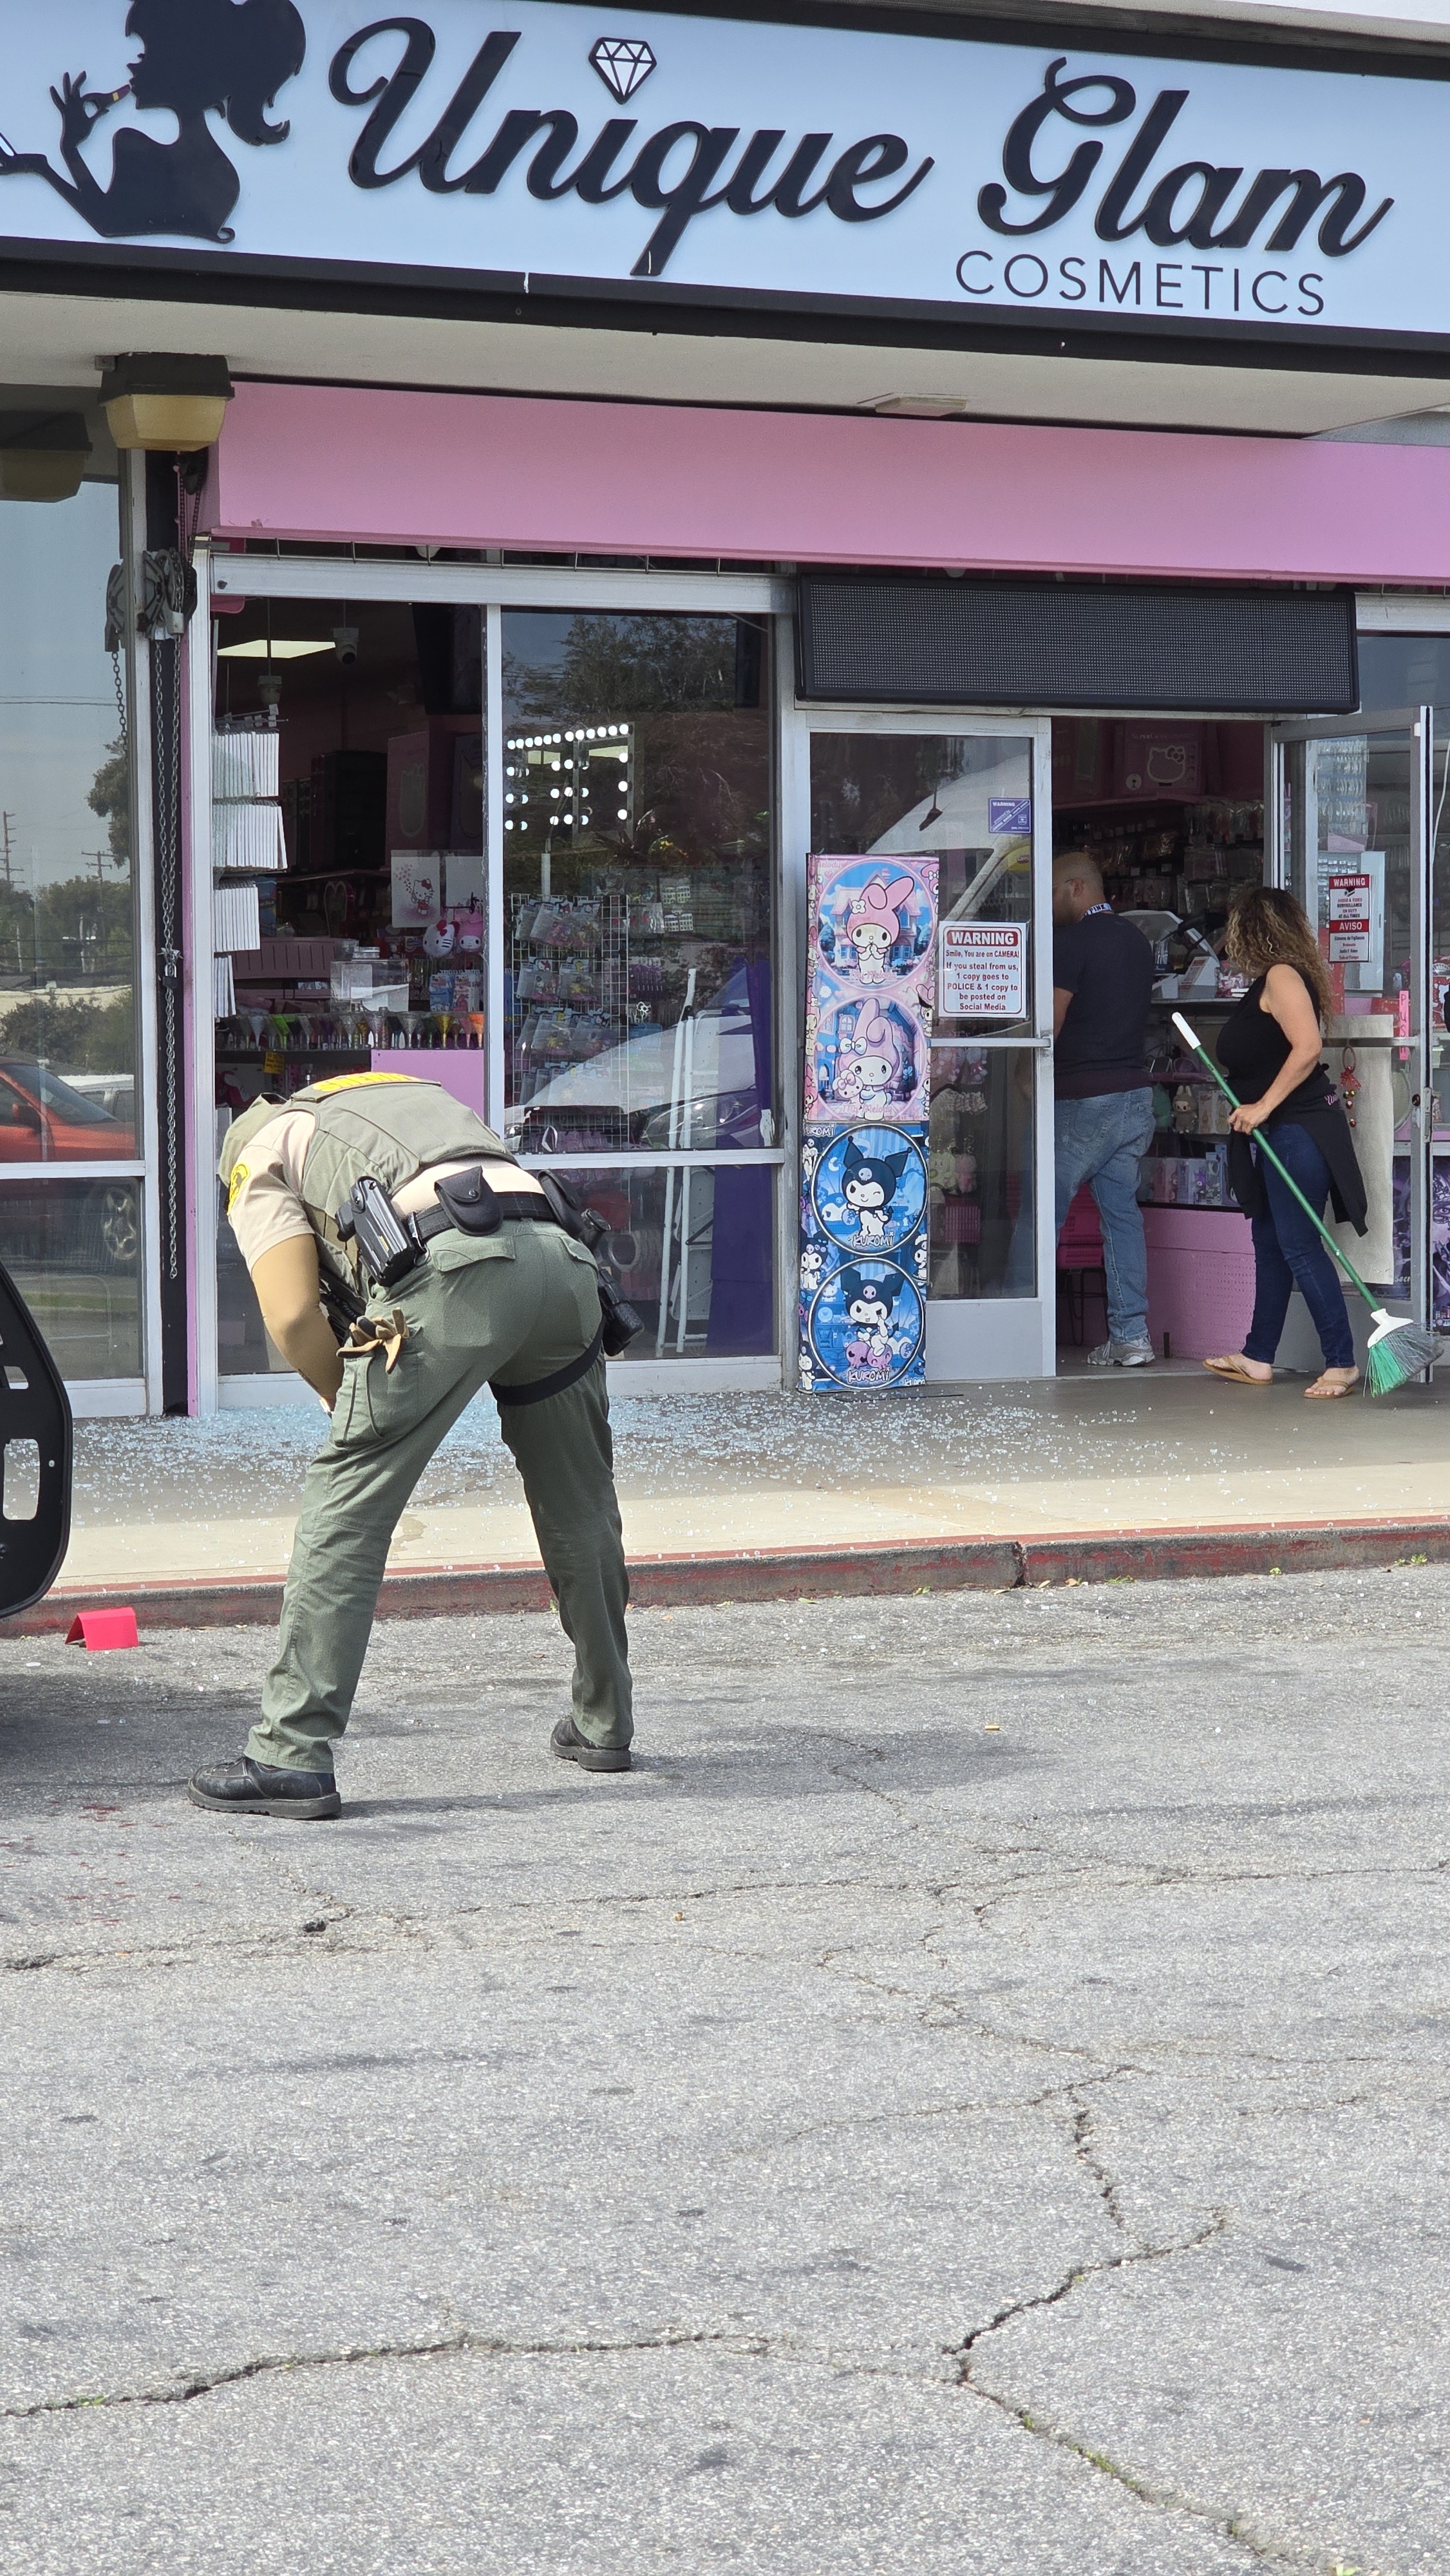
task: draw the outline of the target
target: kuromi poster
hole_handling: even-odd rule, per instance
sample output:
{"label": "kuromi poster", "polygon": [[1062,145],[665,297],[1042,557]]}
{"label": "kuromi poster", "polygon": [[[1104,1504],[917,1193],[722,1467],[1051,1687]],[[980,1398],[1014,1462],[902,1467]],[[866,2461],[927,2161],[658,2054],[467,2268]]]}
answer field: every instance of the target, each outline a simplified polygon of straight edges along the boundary
{"label": "kuromi poster", "polygon": [[878,1392],[923,1382],[928,1257],[926,1131],[862,1127],[809,1132],[802,1147],[801,1384],[812,1391],[836,1388]]}
{"label": "kuromi poster", "polygon": [[923,1382],[929,1253],[926,1147],[933,973],[938,904],[937,859],[888,857],[813,857],[809,863],[809,940],[800,1272],[801,1384],[805,1389],[882,1392]]}

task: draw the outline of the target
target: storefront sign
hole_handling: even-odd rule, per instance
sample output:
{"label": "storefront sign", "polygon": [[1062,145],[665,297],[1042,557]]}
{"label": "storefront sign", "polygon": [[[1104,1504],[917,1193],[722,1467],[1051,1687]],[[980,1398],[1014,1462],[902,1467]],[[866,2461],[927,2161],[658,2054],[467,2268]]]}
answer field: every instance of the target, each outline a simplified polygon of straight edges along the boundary
{"label": "storefront sign", "polygon": [[1023,1017],[1026,1013],[1027,924],[1021,923],[946,922],[939,934],[939,1010],[943,1018]]}
{"label": "storefront sign", "polygon": [[406,276],[509,293],[699,290],[734,301],[835,298],[848,308],[1047,316],[1238,336],[1450,338],[1450,156],[1443,82],[1246,62],[1199,63],[1128,51],[660,14],[604,18],[564,0],[429,0],[408,14],[370,15],[352,0],[210,0],[128,10],[127,0],[63,0],[8,14],[0,153],[0,243],[145,249],[147,266],[245,265],[281,279],[325,268],[340,305],[353,279]]}

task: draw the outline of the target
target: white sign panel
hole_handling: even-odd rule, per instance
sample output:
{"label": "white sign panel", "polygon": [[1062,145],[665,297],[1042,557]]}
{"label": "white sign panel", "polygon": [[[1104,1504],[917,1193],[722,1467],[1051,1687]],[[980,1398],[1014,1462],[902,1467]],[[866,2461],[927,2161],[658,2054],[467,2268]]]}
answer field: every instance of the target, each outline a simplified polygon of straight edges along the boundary
{"label": "white sign panel", "polygon": [[281,278],[320,270],[344,303],[348,278],[412,273],[525,298],[567,281],[570,293],[806,299],[930,318],[981,313],[1246,335],[1450,337],[1450,92],[1442,81],[1025,43],[584,8],[559,0],[424,0],[407,14],[378,18],[352,0],[210,0],[128,9],[127,0],[60,0],[7,10],[0,143],[0,252],[43,241],[123,262],[132,248],[170,265],[243,264]]}
{"label": "white sign panel", "polygon": [[1026,1015],[1027,924],[1021,923],[946,922],[939,933],[938,1008],[945,1018],[1022,1017]]}
{"label": "white sign panel", "polygon": [[1332,874],[1329,879],[1329,919],[1331,924],[1353,927],[1368,932],[1370,901],[1370,879],[1368,874],[1348,876]]}
{"label": "white sign panel", "polygon": [[1348,989],[1378,990],[1382,981],[1384,933],[1384,852],[1366,850],[1347,860],[1330,860],[1324,882],[1329,962],[1359,969],[1358,977],[1346,977]]}

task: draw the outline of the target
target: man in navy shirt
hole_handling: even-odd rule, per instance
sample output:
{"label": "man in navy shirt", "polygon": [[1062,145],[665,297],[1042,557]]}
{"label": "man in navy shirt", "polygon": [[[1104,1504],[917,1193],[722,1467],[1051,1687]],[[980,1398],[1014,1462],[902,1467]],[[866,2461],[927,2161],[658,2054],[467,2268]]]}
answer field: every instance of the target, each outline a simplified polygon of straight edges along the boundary
{"label": "man in navy shirt", "polygon": [[1142,1214],[1137,1199],[1140,1160],[1153,1135],[1152,1090],[1143,1055],[1154,974],[1152,948],[1134,924],[1115,916],[1105,899],[1102,875],[1090,854],[1072,851],[1057,856],[1053,869],[1056,1228],[1059,1234],[1076,1191],[1089,1183],[1099,1212],[1104,1246],[1109,1339],[1090,1354],[1094,1365],[1150,1365],[1156,1356],[1147,1329],[1147,1258]]}

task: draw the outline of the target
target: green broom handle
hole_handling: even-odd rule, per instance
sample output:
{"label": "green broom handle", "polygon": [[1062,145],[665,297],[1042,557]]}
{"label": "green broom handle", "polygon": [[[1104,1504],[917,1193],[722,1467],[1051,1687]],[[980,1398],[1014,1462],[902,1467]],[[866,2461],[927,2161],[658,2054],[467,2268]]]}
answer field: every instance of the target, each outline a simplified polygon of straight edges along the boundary
{"label": "green broom handle", "polygon": [[[1254,1131],[1259,1146],[1315,1226],[1333,1257],[1338,1261],[1372,1312],[1380,1312],[1373,1294],[1263,1134],[1261,1128]],[[1207,1068],[1212,1078],[1234,1107],[1243,1106],[1221,1072],[1180,1013],[1174,1012],[1172,1016],[1175,1027]]]}

